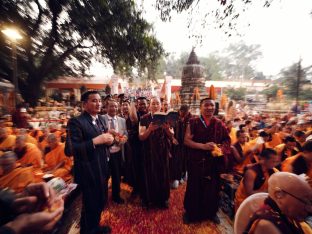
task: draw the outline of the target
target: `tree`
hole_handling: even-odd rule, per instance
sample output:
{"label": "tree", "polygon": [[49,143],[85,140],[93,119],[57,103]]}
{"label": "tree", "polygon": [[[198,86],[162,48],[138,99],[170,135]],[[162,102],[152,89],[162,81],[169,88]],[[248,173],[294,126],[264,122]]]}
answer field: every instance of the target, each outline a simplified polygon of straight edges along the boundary
{"label": "tree", "polygon": [[246,88],[241,87],[239,88],[227,88],[225,91],[225,92],[229,98],[233,99],[234,100],[244,100],[245,98],[246,92]]}
{"label": "tree", "polygon": [[267,88],[262,91],[261,90],[261,94],[265,94],[268,100],[276,97],[277,95],[277,93],[280,88],[278,85],[275,84]]}
{"label": "tree", "polygon": [[[299,99],[308,98],[309,94],[307,95],[304,89],[304,85],[311,83],[307,78],[307,73],[311,70],[311,66],[306,68],[302,68],[301,64],[301,60],[297,63],[295,63],[290,66],[286,68],[282,69],[281,74],[280,82],[285,88],[285,94],[292,98],[296,98],[297,102]],[[308,90],[307,94],[308,93],[312,93]]]}
{"label": "tree", "polygon": [[207,57],[200,57],[199,60],[202,66],[204,66],[205,72],[205,76],[206,80],[223,80],[223,79],[220,63],[222,59],[221,57],[216,54],[211,54]]}
{"label": "tree", "polygon": [[223,70],[225,74],[228,79],[250,79],[256,76],[256,72],[253,67],[253,63],[263,54],[259,51],[260,45],[255,44],[249,45],[245,44],[242,40],[238,43],[234,44],[230,44],[229,47],[225,49],[225,53],[221,62],[221,70]]}
{"label": "tree", "polygon": [[[193,17],[192,13],[201,7],[205,7],[205,9],[208,9],[204,16],[201,24],[204,26],[212,22],[207,20],[208,16],[213,16],[213,22],[216,28],[223,28],[226,35],[231,36],[236,29],[237,20],[242,13],[248,10],[249,6],[250,6],[254,3],[259,3],[259,0],[244,0],[240,1],[230,0],[213,0],[219,2],[220,6],[214,9],[209,6],[212,6],[211,1],[199,0],[156,0],[156,7],[160,12],[160,16],[163,21],[170,21],[172,14],[172,12],[177,13],[188,11],[190,16],[190,20],[191,22]],[[270,7],[272,0],[260,0],[264,7]],[[200,5],[202,4],[208,4],[206,5]]]}
{"label": "tree", "polygon": [[[116,71],[125,64],[130,67],[143,67],[152,66],[160,58],[164,51],[160,42],[151,34],[152,26],[143,19],[141,12],[137,10],[134,1],[114,0],[31,0],[27,1],[3,0],[0,6],[0,24],[9,26],[12,24],[20,28],[24,38],[18,45],[18,54],[17,59],[19,75],[18,82],[23,98],[33,106],[42,93],[42,85],[44,81],[54,79],[60,75],[79,76],[85,76],[91,63],[91,58],[96,57],[98,61],[110,63]],[[5,79],[11,80],[12,74],[10,59],[10,48],[7,44],[3,35],[0,34],[0,66]]]}

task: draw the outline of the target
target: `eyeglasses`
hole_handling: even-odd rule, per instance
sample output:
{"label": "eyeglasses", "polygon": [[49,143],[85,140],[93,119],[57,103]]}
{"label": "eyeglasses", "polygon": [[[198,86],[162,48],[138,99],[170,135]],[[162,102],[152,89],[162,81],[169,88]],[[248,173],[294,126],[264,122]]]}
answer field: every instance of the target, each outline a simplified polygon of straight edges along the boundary
{"label": "eyeglasses", "polygon": [[287,194],[303,203],[305,205],[305,209],[311,210],[312,206],[311,202],[310,201],[306,201],[301,198],[298,197],[293,194],[286,191],[278,187],[276,189],[281,191]]}

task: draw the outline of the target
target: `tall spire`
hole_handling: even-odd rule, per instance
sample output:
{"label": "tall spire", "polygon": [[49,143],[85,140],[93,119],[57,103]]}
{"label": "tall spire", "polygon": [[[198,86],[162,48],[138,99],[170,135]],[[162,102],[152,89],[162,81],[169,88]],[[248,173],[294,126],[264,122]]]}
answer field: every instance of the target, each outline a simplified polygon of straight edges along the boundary
{"label": "tall spire", "polygon": [[188,59],[187,63],[186,63],[187,65],[194,64],[200,64],[200,63],[194,50],[196,48],[194,47],[193,47]]}

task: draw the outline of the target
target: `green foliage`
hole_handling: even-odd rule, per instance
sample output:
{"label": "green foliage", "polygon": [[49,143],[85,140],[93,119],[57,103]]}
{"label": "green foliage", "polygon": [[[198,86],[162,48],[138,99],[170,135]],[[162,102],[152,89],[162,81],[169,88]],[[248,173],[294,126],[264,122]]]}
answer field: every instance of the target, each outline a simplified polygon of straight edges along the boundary
{"label": "green foliage", "polygon": [[[301,61],[298,62],[300,63],[295,63],[288,67],[284,69],[282,69],[281,73],[280,84],[284,86],[285,88],[285,94],[291,98],[296,98],[297,96],[297,91],[298,93],[298,99],[309,99],[310,96],[311,98],[311,90],[310,90],[305,90],[304,86],[310,83],[311,83],[307,78],[307,74],[311,68],[312,67],[306,68],[302,68],[301,65]],[[307,86],[310,87],[311,88],[311,86]]]}
{"label": "green foliage", "polygon": [[275,84],[276,85],[273,85],[263,90],[261,93],[262,94],[266,95],[268,99],[272,98],[276,98],[277,92],[280,88],[279,86]]}
{"label": "green foliage", "polygon": [[[160,12],[160,16],[163,21],[170,21],[172,16],[177,13],[188,12],[189,16],[190,23],[194,17],[192,13],[196,12],[202,8],[206,10],[204,15],[198,23],[197,19],[196,24],[200,23],[204,27],[209,24],[213,24],[217,28],[223,29],[225,33],[229,36],[231,36],[233,32],[236,32],[237,19],[245,12],[247,12],[250,6],[251,6],[255,3],[261,2],[264,7],[270,7],[272,0],[244,0],[240,1],[230,0],[213,0],[218,2],[220,7],[213,8],[214,4],[210,1],[204,0],[156,0],[156,7]],[[212,22],[206,19],[212,15]]]}
{"label": "green foliage", "polygon": [[237,101],[238,100],[244,100],[245,98],[246,92],[246,88],[241,87],[236,89],[234,88],[228,88],[224,90],[226,91],[224,91],[229,98]]}
{"label": "green foliage", "polygon": [[220,66],[223,71],[225,75],[228,79],[242,79],[247,80],[255,77],[256,73],[255,69],[253,67],[253,62],[257,60],[258,58],[262,56],[262,53],[259,51],[260,45],[247,45],[241,41],[236,44],[232,44],[225,50],[225,54],[220,62]]}
{"label": "green foliage", "polygon": [[[164,52],[161,43],[151,34],[152,26],[143,19],[141,12],[137,10],[133,1],[115,0],[32,0],[26,1],[4,0],[0,5],[0,25],[5,26],[15,25],[22,30],[23,38],[18,45],[18,80],[21,93],[24,99],[34,105],[39,97],[43,81],[51,80],[61,75],[74,76],[87,76],[86,72],[91,64],[91,58],[95,57],[98,61],[111,64],[115,70],[120,70],[120,67],[142,67],[154,66]],[[0,67],[5,79],[11,80],[12,74],[12,69],[10,61],[10,49],[4,36],[0,34]]]}

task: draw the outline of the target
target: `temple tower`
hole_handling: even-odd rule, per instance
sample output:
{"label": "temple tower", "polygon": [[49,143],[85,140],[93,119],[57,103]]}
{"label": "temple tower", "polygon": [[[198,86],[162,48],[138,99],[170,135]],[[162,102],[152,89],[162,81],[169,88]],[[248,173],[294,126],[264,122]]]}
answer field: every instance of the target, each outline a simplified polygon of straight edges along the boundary
{"label": "temple tower", "polygon": [[186,64],[183,68],[181,83],[182,87],[180,94],[182,104],[187,104],[190,108],[192,114],[199,114],[199,105],[200,99],[208,96],[205,86],[204,67],[201,65],[193,48],[189,56],[188,60]]}

